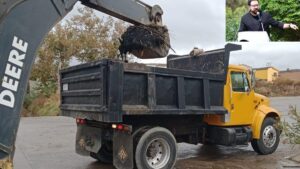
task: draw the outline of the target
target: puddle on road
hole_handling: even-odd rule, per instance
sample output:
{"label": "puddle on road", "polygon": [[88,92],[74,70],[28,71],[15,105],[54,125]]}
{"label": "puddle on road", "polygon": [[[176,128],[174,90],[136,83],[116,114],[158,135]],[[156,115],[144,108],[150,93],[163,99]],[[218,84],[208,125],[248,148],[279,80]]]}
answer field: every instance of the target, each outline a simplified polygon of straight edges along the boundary
{"label": "puddle on road", "polygon": [[276,152],[272,154],[268,155],[260,155],[256,154],[250,146],[238,146],[234,147],[214,146],[193,145],[187,144],[181,144],[179,147],[179,151],[178,158],[180,159],[176,164],[175,169],[285,169],[294,168],[300,169],[300,163],[286,159],[286,158],[292,154],[299,154],[300,150],[300,146],[296,146],[286,145],[281,144]]}
{"label": "puddle on road", "polygon": [[[214,146],[193,145],[184,143],[180,143],[178,146],[178,160],[176,164],[174,169],[300,169],[300,163],[295,162],[287,159],[284,157],[289,157],[293,154],[300,154],[300,146],[293,147],[289,145],[280,144],[279,148],[275,153],[268,155],[257,155],[250,146],[238,146],[234,147]],[[89,169],[113,169],[113,166],[109,165],[104,165],[95,161],[94,163],[90,163],[87,167]]]}

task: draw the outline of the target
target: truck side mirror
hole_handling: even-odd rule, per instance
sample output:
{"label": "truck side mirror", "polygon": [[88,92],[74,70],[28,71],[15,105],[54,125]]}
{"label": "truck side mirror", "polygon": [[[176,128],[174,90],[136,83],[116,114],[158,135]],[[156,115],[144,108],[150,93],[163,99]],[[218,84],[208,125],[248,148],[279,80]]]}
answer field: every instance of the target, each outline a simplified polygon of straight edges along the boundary
{"label": "truck side mirror", "polygon": [[250,88],[247,86],[245,86],[245,92],[250,92]]}
{"label": "truck side mirror", "polygon": [[253,90],[256,84],[255,79],[255,78],[253,79],[251,79],[251,83]]}
{"label": "truck side mirror", "polygon": [[256,82],[255,74],[255,70],[252,70],[251,73],[251,85],[253,89],[254,89]]}

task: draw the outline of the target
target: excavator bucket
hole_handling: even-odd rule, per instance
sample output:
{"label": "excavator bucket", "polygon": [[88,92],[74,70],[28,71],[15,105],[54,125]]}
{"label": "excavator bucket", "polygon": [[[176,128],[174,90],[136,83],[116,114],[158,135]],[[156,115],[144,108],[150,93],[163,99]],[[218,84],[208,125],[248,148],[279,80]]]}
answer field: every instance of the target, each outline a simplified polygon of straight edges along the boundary
{"label": "excavator bucket", "polygon": [[34,61],[37,49],[45,36],[57,22],[61,20],[72,8],[76,1],[72,0],[67,1],[63,0],[11,0],[9,1],[2,1],[0,4],[0,54],[0,162],[0,168],[6,169],[10,168],[12,159],[14,154],[14,146],[20,120],[20,112],[22,107],[24,95],[25,95],[30,72]]}
{"label": "excavator bucket", "polygon": [[[166,57],[169,51],[170,47],[170,42],[168,30],[164,25],[163,27],[162,19],[163,11],[160,6],[156,5],[152,6],[152,7],[146,4],[141,1],[125,0],[103,0],[89,1],[86,4],[86,0],[82,0],[83,4],[93,8],[99,10],[135,25],[129,27],[125,33],[121,37],[119,50],[121,54],[125,55],[129,53],[133,54],[139,58],[144,59],[155,58],[159,58]],[[99,5],[96,8],[95,5]]]}
{"label": "excavator bucket", "polygon": [[125,32],[122,36],[120,41],[120,45],[119,49],[121,54],[125,54],[130,53],[141,59],[145,59],[162,58],[167,56],[170,48],[170,40],[168,30],[166,26],[160,26],[154,25],[146,26],[140,25],[138,26],[130,26]]}

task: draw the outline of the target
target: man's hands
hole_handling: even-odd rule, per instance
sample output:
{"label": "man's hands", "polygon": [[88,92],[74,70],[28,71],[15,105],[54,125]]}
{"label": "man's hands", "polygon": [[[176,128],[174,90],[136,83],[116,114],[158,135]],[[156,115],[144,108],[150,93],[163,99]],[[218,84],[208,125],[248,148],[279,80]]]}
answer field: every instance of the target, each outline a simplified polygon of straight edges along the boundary
{"label": "man's hands", "polygon": [[298,30],[299,28],[298,29],[297,25],[293,24],[289,24],[289,27],[294,30]]}
{"label": "man's hands", "polygon": [[289,29],[298,30],[299,29],[297,25],[290,23],[284,23],[283,28],[284,29]]}

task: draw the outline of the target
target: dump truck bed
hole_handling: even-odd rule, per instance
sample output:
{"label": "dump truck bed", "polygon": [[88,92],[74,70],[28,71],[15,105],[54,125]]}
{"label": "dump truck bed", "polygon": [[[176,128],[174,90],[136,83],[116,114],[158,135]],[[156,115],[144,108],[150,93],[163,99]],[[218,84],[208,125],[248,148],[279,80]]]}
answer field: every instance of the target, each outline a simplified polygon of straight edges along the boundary
{"label": "dump truck bed", "polygon": [[223,106],[223,90],[226,78],[229,56],[229,52],[223,49],[201,57],[212,57],[216,56],[223,64],[222,70],[210,72],[198,71],[196,69],[184,70],[180,64],[180,60],[176,57],[172,56],[171,58],[177,58],[175,62],[168,60],[172,64],[168,64],[169,68],[165,68],[149,67],[143,64],[133,63],[125,63],[120,61],[105,59],[68,68],[61,71],[61,115],[91,119],[104,122],[122,122],[123,116],[130,115],[173,115],[218,114],[223,114],[227,113]]}

